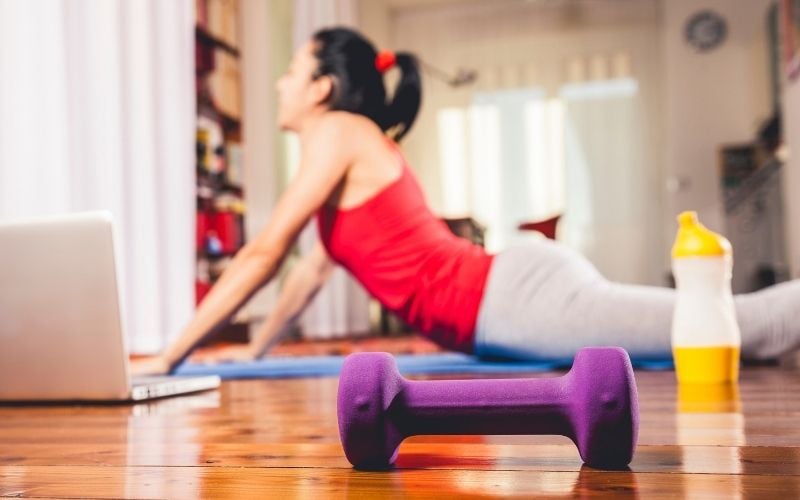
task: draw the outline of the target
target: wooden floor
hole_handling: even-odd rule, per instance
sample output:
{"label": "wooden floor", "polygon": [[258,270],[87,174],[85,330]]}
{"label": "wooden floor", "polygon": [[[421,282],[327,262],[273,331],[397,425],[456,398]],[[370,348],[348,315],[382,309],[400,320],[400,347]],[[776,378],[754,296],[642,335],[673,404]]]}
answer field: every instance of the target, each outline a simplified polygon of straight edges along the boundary
{"label": "wooden floor", "polygon": [[678,413],[672,372],[637,372],[641,412],[640,442],[629,471],[598,471],[581,465],[576,449],[566,438],[522,436],[413,437],[402,444],[396,470],[378,473],[354,471],[343,457],[336,429],[336,378],[227,382],[217,391],[135,405],[90,406],[0,407],[0,495],[32,497],[150,498],[309,498],[422,498],[502,496],[594,497],[799,498],[800,486],[800,374],[784,369],[762,367],[742,370],[741,412]]}

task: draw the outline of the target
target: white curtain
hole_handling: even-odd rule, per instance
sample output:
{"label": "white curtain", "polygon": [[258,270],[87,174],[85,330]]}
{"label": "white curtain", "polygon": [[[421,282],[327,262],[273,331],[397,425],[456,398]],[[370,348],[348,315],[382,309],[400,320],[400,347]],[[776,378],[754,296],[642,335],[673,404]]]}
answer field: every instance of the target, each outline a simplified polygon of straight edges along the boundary
{"label": "white curtain", "polygon": [[26,216],[108,208],[115,218],[124,325],[132,352],[156,352],[185,324],[193,312],[194,240],[194,189],[193,6],[190,0],[149,1],[97,0],[0,0],[0,221]]}
{"label": "white curtain", "polygon": [[[300,321],[304,336],[311,338],[332,338],[354,333],[363,333],[369,331],[369,297],[360,285],[343,269],[337,267],[327,284],[322,288],[304,313]],[[340,25],[354,26],[357,21],[357,2],[353,0],[295,0],[293,14],[294,24],[293,37],[295,49],[305,44],[316,30],[327,26]],[[299,242],[301,253],[305,254],[311,250],[317,241],[317,231],[316,222],[311,222],[301,234]]]}

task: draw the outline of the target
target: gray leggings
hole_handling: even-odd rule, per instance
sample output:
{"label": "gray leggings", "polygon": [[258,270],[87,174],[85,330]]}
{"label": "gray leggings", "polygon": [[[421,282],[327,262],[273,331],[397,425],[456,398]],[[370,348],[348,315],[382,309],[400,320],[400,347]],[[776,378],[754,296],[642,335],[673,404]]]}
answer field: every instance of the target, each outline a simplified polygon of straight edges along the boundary
{"label": "gray leggings", "polygon": [[[475,352],[480,356],[498,356],[523,359],[552,358],[571,358],[580,347],[595,345],[611,345],[624,347],[635,358],[665,358],[671,356],[671,325],[675,294],[674,289],[621,284],[608,281],[579,253],[559,243],[542,240],[505,250],[496,256],[490,272],[476,326]],[[742,335],[742,356],[748,358],[761,359],[773,357],[798,347],[800,336],[800,279],[778,285],[759,292],[735,296],[737,315]]]}

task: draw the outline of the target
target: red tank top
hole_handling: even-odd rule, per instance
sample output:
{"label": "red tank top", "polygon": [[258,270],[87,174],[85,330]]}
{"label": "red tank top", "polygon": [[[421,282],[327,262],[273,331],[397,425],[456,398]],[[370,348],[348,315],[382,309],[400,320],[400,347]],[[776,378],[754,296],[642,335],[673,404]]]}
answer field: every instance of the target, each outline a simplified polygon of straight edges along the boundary
{"label": "red tank top", "polygon": [[453,234],[444,223],[430,211],[415,177],[394,143],[390,142],[402,166],[402,176],[358,207],[342,210],[325,204],[318,212],[317,219],[321,239],[331,257],[350,272],[381,303],[413,327],[445,347],[465,352],[473,352],[475,325],[487,277],[493,257],[482,248]]}

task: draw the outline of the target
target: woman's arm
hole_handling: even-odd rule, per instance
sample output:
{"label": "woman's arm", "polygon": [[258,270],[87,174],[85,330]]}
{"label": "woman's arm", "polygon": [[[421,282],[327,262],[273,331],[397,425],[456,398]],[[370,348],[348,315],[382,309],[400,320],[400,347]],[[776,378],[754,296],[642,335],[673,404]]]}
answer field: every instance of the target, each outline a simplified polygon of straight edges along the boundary
{"label": "woman's arm", "polygon": [[272,348],[295,321],[327,280],[334,268],[334,264],[327,253],[321,242],[317,242],[311,253],[307,255],[294,266],[288,275],[275,307],[268,316],[264,323],[250,342],[249,351],[253,359],[262,356]]}
{"label": "woman's arm", "polygon": [[233,360],[240,361],[252,360],[261,357],[279,342],[329,277],[335,265],[328,256],[322,244],[318,242],[312,251],[295,264],[287,276],[276,304],[260,328],[247,345],[239,345],[227,347],[203,356],[202,361],[212,361],[216,362]]}
{"label": "woman's arm", "polygon": [[277,270],[282,256],[276,254],[272,259],[268,260],[256,254],[251,244],[247,244],[239,251],[198,308],[195,315],[176,340],[164,350],[161,356],[168,371],[179,364],[204,337],[229,320],[244,303],[259,289],[270,280]]}
{"label": "woman's arm", "polygon": [[240,250],[199,307],[194,317],[176,340],[156,359],[133,367],[133,373],[156,373],[170,371],[181,362],[202,339],[226,321],[260,288],[274,276],[297,235],[311,217],[327,199],[343,178],[354,157],[352,142],[346,135],[347,125],[341,121],[348,119],[340,114],[332,113],[320,118],[302,139],[301,164],[295,178],[280,199],[266,226],[257,237]]}

